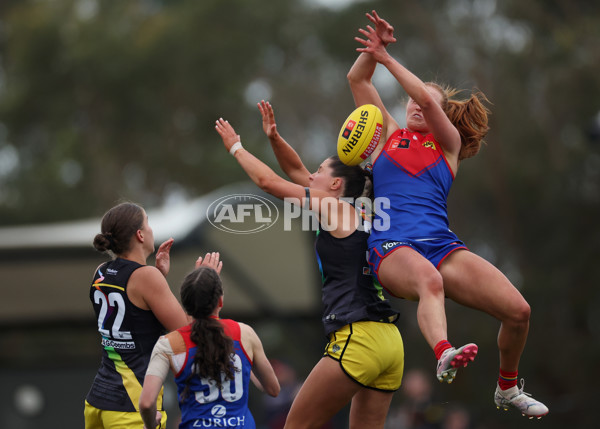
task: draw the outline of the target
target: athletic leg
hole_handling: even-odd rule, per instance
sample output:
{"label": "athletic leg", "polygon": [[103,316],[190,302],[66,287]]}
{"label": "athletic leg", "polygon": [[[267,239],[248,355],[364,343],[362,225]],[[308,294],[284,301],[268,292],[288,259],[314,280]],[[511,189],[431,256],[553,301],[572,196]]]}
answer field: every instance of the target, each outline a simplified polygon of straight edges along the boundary
{"label": "athletic leg", "polygon": [[506,371],[514,372],[518,370],[519,361],[526,342],[529,327],[530,307],[521,294],[497,268],[484,259],[469,251],[460,249],[453,252],[446,258],[440,267],[440,271],[444,281],[444,289],[447,297],[463,305],[480,310],[498,319],[501,323],[498,339],[498,344],[500,355],[500,368]]}
{"label": "athletic leg", "polygon": [[393,395],[393,392],[384,392],[366,388],[362,388],[353,396],[350,411],[350,421],[349,428],[352,429],[383,429]]}
{"label": "athletic leg", "polygon": [[[524,348],[529,330],[530,306],[519,292],[499,270],[486,260],[466,250],[457,250],[448,256],[440,268],[444,281],[446,293],[448,297],[463,305],[483,311],[497,318],[501,323],[498,339],[501,371],[517,373],[520,358]],[[521,388],[515,385],[503,391],[498,384],[494,397],[494,401],[497,407],[506,409],[510,406],[517,408],[522,414],[531,418],[540,418],[548,413],[548,408],[543,404],[524,392],[524,381],[522,380]]]}
{"label": "athletic leg", "polygon": [[421,331],[432,350],[439,341],[447,339],[447,329],[444,302],[444,289],[442,277],[436,268],[425,258],[415,251],[408,247],[400,247],[384,258],[379,267],[378,276],[383,286],[396,296],[413,300],[418,300],[417,319]]}
{"label": "athletic leg", "polygon": [[361,388],[359,384],[351,380],[342,370],[338,362],[328,357],[323,357],[315,366],[305,381],[293,402],[285,424],[284,429],[299,429],[320,428],[328,421],[341,409],[350,402],[352,398]]}

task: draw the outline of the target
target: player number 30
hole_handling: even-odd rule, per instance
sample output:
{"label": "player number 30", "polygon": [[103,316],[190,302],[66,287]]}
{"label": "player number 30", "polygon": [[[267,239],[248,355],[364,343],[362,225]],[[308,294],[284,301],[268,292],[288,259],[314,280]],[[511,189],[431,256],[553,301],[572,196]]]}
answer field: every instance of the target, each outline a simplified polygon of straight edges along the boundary
{"label": "player number 30", "polygon": [[[201,404],[213,402],[217,400],[220,392],[223,399],[227,402],[233,402],[238,400],[242,397],[243,393],[242,366],[240,357],[236,354],[232,354],[232,360],[234,368],[234,380],[225,380],[224,374],[222,374],[222,378],[221,389],[218,388],[214,380],[206,378],[201,378],[202,384],[209,387],[208,395],[205,391],[199,391],[195,393],[195,398],[197,402]],[[234,391],[232,391],[232,383],[234,383]]]}

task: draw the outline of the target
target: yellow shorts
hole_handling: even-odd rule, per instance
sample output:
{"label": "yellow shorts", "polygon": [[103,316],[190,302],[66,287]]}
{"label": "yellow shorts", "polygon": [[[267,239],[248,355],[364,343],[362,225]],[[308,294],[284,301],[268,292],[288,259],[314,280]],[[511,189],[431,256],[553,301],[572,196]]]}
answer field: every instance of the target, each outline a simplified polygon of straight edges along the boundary
{"label": "yellow shorts", "polygon": [[363,386],[383,391],[395,391],[399,389],[402,380],[404,365],[404,354],[402,338],[398,329],[394,324],[369,321],[361,321],[349,324],[330,334],[329,341],[326,346],[324,355],[338,361],[343,371],[352,379]]}
{"label": "yellow shorts", "polygon": [[[126,412],[102,410],[95,408],[86,401],[85,402],[84,416],[85,418],[85,429],[121,429],[142,428],[144,425],[139,412]],[[162,416],[160,428],[166,428],[167,415],[165,411],[161,411]]]}

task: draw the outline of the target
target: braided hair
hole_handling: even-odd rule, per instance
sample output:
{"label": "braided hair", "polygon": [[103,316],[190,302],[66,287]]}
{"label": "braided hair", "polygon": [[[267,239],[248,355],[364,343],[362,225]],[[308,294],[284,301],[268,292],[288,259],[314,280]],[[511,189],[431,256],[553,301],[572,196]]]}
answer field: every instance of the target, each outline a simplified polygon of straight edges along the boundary
{"label": "braided hair", "polygon": [[183,398],[187,395],[191,378],[195,376],[214,380],[220,390],[223,381],[234,379],[235,369],[231,360],[231,356],[234,352],[232,339],[226,335],[221,324],[212,314],[219,304],[219,300],[223,295],[222,283],[218,273],[212,268],[201,266],[186,276],[182,284],[180,293],[183,307],[187,314],[194,318],[190,338],[197,346],[196,353],[193,360],[192,372],[186,380],[186,386],[182,394]]}

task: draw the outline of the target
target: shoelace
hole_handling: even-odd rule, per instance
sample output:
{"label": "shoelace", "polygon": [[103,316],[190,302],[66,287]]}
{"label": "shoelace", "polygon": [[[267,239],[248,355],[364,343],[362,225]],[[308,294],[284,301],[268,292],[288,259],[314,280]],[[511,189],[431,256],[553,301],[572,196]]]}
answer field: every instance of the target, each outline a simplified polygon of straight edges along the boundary
{"label": "shoelace", "polygon": [[511,400],[521,394],[525,395],[529,397],[533,397],[532,396],[531,394],[524,391],[524,387],[525,383],[524,378],[521,378],[520,383],[521,385],[519,389],[518,388],[518,393],[511,398],[506,398],[509,400]]}

